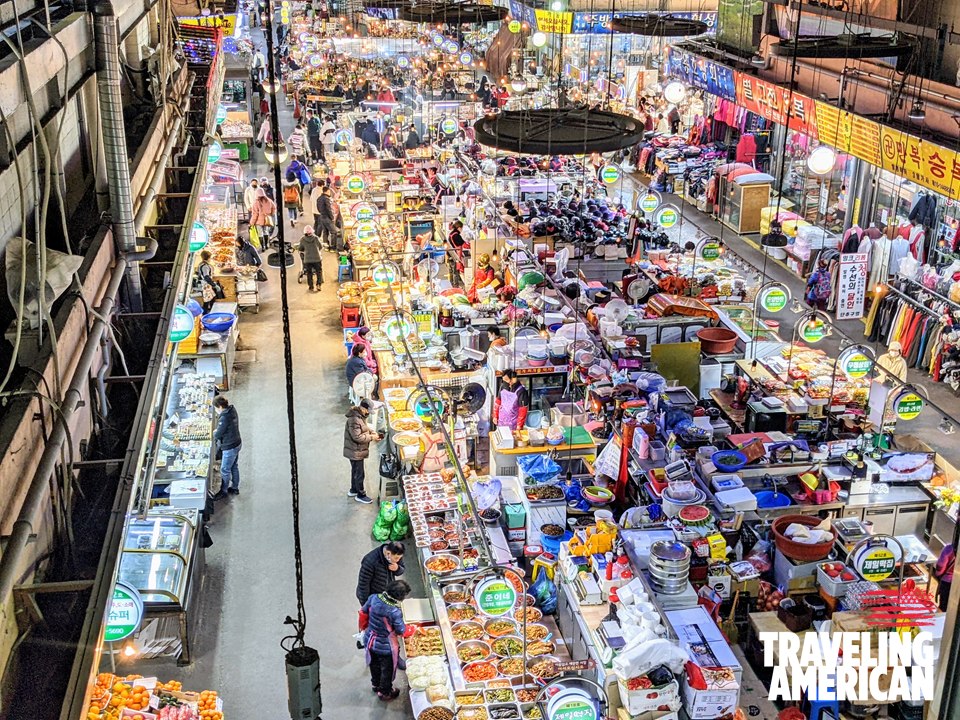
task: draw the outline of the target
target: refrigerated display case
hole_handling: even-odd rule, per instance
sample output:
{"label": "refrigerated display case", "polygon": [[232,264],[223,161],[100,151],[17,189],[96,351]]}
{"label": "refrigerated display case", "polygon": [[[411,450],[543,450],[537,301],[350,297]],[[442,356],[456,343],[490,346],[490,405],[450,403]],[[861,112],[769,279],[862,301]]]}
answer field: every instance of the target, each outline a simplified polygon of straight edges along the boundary
{"label": "refrigerated display case", "polygon": [[144,603],[145,617],[140,633],[149,636],[153,655],[178,655],[178,664],[188,664],[190,660],[190,629],[193,624],[192,609],[196,604],[195,592],[203,571],[204,555],[200,540],[202,534],[201,515],[196,509],[154,508],[142,519],[132,514],[128,520],[117,579],[137,589]]}

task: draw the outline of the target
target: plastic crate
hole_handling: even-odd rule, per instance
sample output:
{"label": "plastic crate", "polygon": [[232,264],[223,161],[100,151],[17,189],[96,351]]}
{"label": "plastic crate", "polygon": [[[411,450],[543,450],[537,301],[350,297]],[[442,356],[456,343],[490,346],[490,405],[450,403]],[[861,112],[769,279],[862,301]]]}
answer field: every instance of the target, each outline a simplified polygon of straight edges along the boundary
{"label": "plastic crate", "polygon": [[840,598],[845,595],[849,586],[853,584],[857,580],[843,581],[838,578],[831,578],[818,564],[817,571],[817,583],[822,590],[834,598]]}

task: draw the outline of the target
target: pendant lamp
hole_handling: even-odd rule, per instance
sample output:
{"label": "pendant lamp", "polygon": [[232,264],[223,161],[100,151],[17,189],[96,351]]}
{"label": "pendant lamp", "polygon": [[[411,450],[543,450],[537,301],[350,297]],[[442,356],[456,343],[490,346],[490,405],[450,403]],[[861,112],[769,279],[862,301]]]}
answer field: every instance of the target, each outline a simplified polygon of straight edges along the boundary
{"label": "pendant lamp", "polygon": [[642,140],[645,128],[635,118],[607,111],[571,106],[571,107],[508,111],[480,119],[474,125],[478,142],[484,145],[519,153],[553,155],[572,155],[609,152],[634,145]]}

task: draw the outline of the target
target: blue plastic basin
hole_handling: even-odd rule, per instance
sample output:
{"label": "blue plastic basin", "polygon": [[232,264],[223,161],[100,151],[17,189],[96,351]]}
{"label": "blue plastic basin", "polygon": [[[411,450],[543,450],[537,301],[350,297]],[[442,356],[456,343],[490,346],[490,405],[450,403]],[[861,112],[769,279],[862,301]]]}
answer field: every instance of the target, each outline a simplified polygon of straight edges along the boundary
{"label": "blue plastic basin", "polygon": [[757,506],[764,509],[773,508],[779,508],[789,506],[793,504],[793,502],[789,495],[783,492],[774,493],[773,491],[766,490],[753,493],[757,500]]}

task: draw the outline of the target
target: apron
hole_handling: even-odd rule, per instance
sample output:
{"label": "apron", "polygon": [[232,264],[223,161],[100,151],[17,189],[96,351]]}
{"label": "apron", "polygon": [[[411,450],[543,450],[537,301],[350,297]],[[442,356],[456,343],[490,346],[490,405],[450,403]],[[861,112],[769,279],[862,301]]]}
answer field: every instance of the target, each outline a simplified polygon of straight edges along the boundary
{"label": "apron", "polygon": [[500,405],[498,418],[499,418],[498,426],[503,427],[508,427],[515,430],[519,412],[518,392],[508,390],[504,388],[500,393]]}
{"label": "apron", "polygon": [[[393,672],[391,677],[392,681],[396,679],[396,673],[400,666],[401,661],[399,653],[399,642],[396,633],[390,631],[388,639],[391,649]],[[368,633],[368,639],[366,644],[365,659],[368,666],[371,664],[371,656],[374,640],[378,637],[372,631]],[[388,629],[390,626],[389,621],[386,622]]]}

